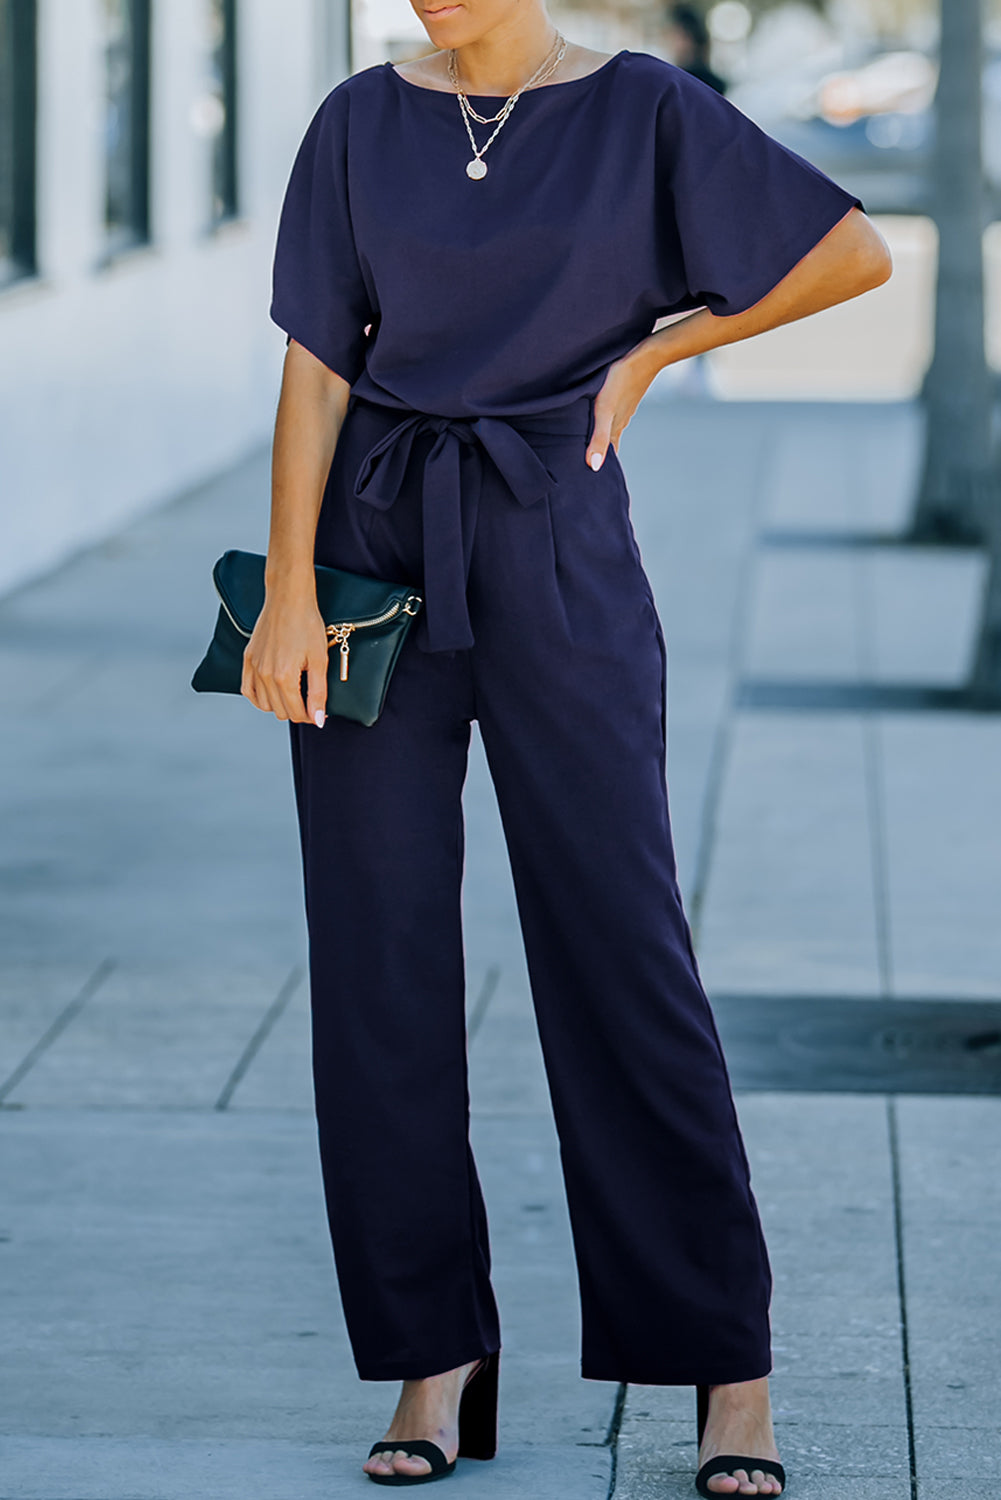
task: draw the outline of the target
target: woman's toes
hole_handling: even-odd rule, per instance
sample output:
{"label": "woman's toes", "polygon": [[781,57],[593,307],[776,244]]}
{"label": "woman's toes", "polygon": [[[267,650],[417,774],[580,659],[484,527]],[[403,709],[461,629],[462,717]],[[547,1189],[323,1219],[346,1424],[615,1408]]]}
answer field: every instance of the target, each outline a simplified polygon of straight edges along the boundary
{"label": "woman's toes", "polygon": [[[728,1473],[717,1477],[724,1481],[730,1480],[736,1487],[719,1491],[728,1494],[752,1495],[759,1492],[750,1478],[746,1469],[738,1468]],[[710,1485],[715,1481],[710,1480]]]}
{"label": "woman's toes", "polygon": [[408,1474],[419,1474],[425,1472],[430,1472],[431,1466],[425,1458],[408,1454],[403,1450],[387,1449],[376,1452],[363,1466],[365,1471],[387,1476],[397,1471]]}
{"label": "woman's toes", "polygon": [[427,1459],[418,1455],[410,1455],[399,1449],[394,1455],[394,1466],[397,1472],[401,1472],[410,1475],[417,1475],[431,1472],[431,1465]]}
{"label": "woman's toes", "polygon": [[757,1467],[748,1474],[747,1469],[739,1468],[732,1472],[739,1482],[739,1493],[750,1495],[776,1495],[782,1491],[777,1479],[771,1474]]}
{"label": "woman's toes", "polygon": [[749,1473],[745,1468],[739,1468],[730,1472],[714,1475],[708,1481],[709,1489],[721,1495],[748,1495],[777,1496],[782,1493],[779,1480],[772,1474],[759,1468],[755,1469]]}

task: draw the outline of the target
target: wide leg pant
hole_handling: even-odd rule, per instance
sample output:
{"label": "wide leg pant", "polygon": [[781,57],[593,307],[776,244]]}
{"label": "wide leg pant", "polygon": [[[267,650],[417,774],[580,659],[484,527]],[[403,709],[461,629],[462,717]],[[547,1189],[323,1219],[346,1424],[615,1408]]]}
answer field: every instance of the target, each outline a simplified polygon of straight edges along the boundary
{"label": "wide leg pant", "polygon": [[[665,644],[632,528],[626,484],[613,448],[596,475],[583,462],[590,419],[577,435],[535,439],[535,449],[558,482],[541,503],[520,505],[489,460],[467,445],[462,453],[464,483],[478,488],[466,600],[476,641],[468,650],[427,651],[412,631],[401,653],[382,716],[372,727],[331,716],[323,727],[290,724],[308,920],[317,1120],[327,1206],[341,1294],[358,1372],[363,1379],[419,1378],[459,1366],[500,1346],[484,1204],[470,1145],[460,892],[464,847],[461,801],[472,718],[477,719],[501,812],[560,1148],[579,1276],[583,1377],[654,1384],[729,1383],[769,1374],[771,1272],[719,1037],[699,973],[676,875],[666,784]],[[316,560],[405,582],[423,581],[420,473],[435,434],[417,434],[400,495],[386,511],[362,503],[352,491],[360,462],[401,414],[352,403],[340,435],[318,525]]]}

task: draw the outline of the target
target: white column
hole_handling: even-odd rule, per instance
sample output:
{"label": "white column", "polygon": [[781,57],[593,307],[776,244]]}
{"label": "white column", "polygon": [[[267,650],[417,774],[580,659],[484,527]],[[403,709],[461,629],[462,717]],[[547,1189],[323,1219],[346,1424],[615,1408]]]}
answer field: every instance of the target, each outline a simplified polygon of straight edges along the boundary
{"label": "white column", "polygon": [[37,169],[38,257],[41,276],[56,287],[89,278],[100,255],[104,237],[104,75],[99,0],[40,0],[38,11],[38,146]]}

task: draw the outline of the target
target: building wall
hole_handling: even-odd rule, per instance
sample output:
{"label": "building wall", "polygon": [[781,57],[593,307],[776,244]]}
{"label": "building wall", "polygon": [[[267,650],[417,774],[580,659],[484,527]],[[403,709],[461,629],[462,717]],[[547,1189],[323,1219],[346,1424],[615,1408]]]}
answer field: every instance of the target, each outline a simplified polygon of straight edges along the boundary
{"label": "building wall", "polygon": [[42,0],[39,9],[37,209],[39,274],[0,291],[0,592],[41,573],[83,545],[104,537],[133,516],[230,464],[269,436],[277,397],[285,335],[268,318],[271,260],[281,197],[297,144],[319,99],[347,70],[345,0],[240,0],[237,20],[240,216],[208,232],[209,164],[207,145],[191,123],[203,74],[203,0],[153,0],[151,60],[151,242],[99,269],[103,238],[103,61],[99,0]]}

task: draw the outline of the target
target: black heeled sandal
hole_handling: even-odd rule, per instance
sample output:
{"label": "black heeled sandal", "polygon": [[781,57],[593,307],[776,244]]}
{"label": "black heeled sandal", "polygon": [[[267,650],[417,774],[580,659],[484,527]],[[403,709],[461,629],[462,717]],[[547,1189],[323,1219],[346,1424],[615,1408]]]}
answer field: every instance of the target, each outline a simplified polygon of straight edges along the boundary
{"label": "black heeled sandal", "polygon": [[[459,1435],[458,1456],[484,1460],[493,1459],[497,1448],[497,1420],[499,1369],[499,1350],[481,1360],[467,1378],[461,1394],[458,1417]],[[427,1439],[406,1440],[384,1439],[373,1445],[368,1458],[381,1451],[402,1451],[409,1456],[425,1458],[431,1466],[429,1472],[413,1475],[398,1473],[382,1475],[368,1473],[369,1479],[378,1484],[399,1486],[429,1482],[446,1477],[456,1469],[456,1459],[449,1463],[440,1447]]]}
{"label": "black heeled sandal", "polygon": [[[781,1484],[781,1496],[786,1493],[786,1476],[782,1464],[776,1460],[766,1459],[744,1455],[726,1454],[721,1453],[707,1460],[699,1469],[695,1479],[695,1485],[699,1494],[713,1500],[728,1500],[732,1498],[723,1492],[711,1490],[706,1485],[710,1478],[720,1474],[731,1474],[734,1469],[743,1468],[749,1474],[756,1468],[773,1475]],[[710,1389],[708,1384],[697,1384],[697,1444],[701,1446],[709,1411],[709,1399]],[[773,1500],[779,1500],[772,1491]]]}

